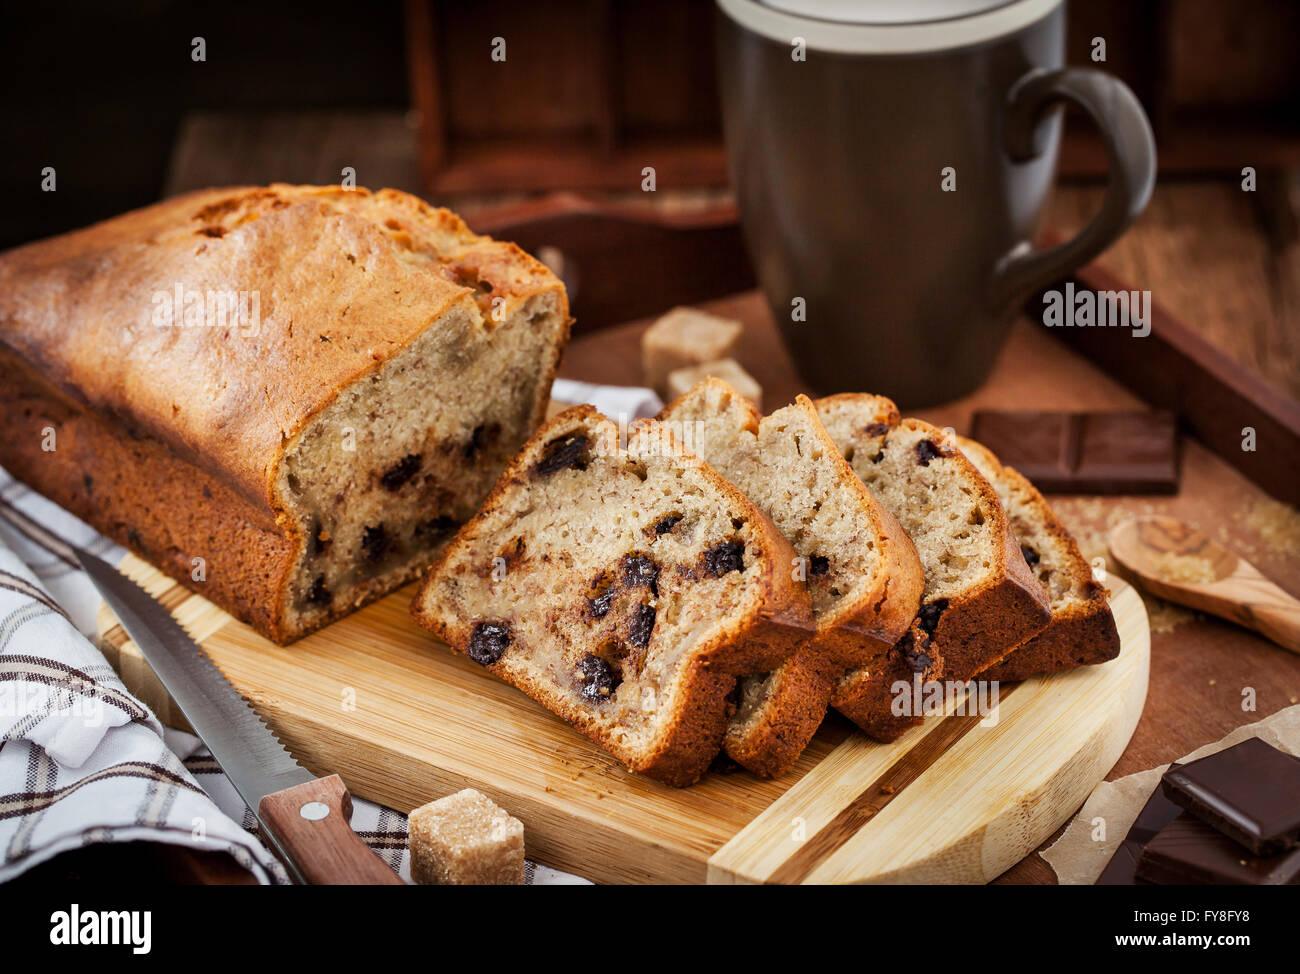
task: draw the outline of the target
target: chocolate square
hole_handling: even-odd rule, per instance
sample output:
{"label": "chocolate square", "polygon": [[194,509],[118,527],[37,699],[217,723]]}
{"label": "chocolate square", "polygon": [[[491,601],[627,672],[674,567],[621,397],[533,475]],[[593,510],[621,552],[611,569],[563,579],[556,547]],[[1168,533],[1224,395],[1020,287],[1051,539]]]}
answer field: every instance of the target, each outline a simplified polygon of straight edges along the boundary
{"label": "chocolate square", "polygon": [[1132,412],[1029,412],[980,410],[973,418],[972,437],[993,451],[1003,463],[1018,470],[1045,493],[1138,494],[1173,494],[1178,486],[1176,418],[1170,413],[1162,411]]}
{"label": "chocolate square", "polygon": [[1180,808],[1163,795],[1161,789],[1157,787],[1141,811],[1121,844],[1106,867],[1096,881],[1094,885],[1135,885],[1137,864],[1144,848],[1160,831],[1180,814]]}
{"label": "chocolate square", "polygon": [[1163,777],[1161,787],[1166,797],[1258,856],[1272,855],[1300,844],[1300,759],[1273,747],[1257,737],[1251,737],[1234,746],[1185,765],[1173,765]]}
{"label": "chocolate square", "polygon": [[1137,877],[1147,882],[1162,885],[1294,885],[1300,882],[1300,847],[1268,857],[1255,856],[1237,843],[1187,812],[1183,812],[1152,839],[1142,853],[1137,866]]}

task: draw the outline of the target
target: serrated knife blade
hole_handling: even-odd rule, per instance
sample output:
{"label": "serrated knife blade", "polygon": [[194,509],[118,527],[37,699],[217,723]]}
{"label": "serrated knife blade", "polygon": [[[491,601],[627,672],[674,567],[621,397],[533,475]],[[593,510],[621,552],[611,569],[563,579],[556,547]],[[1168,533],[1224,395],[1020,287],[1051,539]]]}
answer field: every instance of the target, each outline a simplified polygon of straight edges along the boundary
{"label": "serrated knife blade", "polygon": [[[74,548],[76,557],[162,684],[250,809],[257,815],[261,799],[283,789],[313,781],[315,777],[295,761],[258,715],[175,618],[144,589],[97,556]],[[283,849],[276,849],[294,873],[297,869]],[[293,878],[302,883],[300,873]]]}
{"label": "serrated knife blade", "polygon": [[69,547],[167,691],[263,827],[262,834],[282,860],[296,883],[349,883],[400,884],[401,880],[352,832],[349,823],[351,799],[337,774],[320,780],[301,766],[172,614],[138,584],[92,553]]}
{"label": "serrated knife blade", "polygon": [[261,824],[261,836],[281,858],[291,878],[298,883],[325,884],[403,885],[403,881],[351,828],[352,797],[337,773],[318,779],[298,764],[251,706],[228,681],[205,652],[164,606],[133,580],[97,556],[66,542],[0,497],[0,518],[71,566],[81,566],[176,703]]}
{"label": "serrated knife blade", "polygon": [[139,585],[90,552],[77,551],[78,559],[195,731],[204,742],[250,808],[255,809],[265,795],[314,779],[288,752],[246,700],[234,688],[198,644],[162,605]]}

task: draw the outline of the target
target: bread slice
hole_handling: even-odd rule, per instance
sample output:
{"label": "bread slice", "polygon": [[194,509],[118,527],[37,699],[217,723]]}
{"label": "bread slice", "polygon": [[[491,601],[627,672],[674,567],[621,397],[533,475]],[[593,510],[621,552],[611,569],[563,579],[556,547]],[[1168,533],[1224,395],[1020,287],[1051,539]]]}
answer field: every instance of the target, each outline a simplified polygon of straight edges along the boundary
{"label": "bread slice", "polygon": [[1009,655],[980,674],[982,679],[1011,681],[1109,661],[1117,656],[1121,646],[1105,588],[1094,580],[1091,569],[1073,538],[1032,483],[1013,468],[1004,466],[990,450],[974,440],[958,438],[959,449],[973,462],[997,492],[1025,558],[1049,596],[1052,619],[1046,628],[1015,648]]}
{"label": "bread slice", "polygon": [[[274,185],[199,191],[0,255],[0,466],[278,643],[291,641],[418,576],[479,504],[543,416],[553,375],[570,326],[562,282],[516,246],[474,234],[455,214],[393,190]],[[44,449],[49,429],[58,448]]]}
{"label": "bread slice", "polygon": [[431,571],[412,604],[413,618],[451,645],[570,722],[632,769],[674,785],[687,785],[701,776],[720,747],[726,723],[727,699],[740,675],[768,671],[784,662],[813,629],[808,593],[789,573],[794,551],[767,517],[709,466],[683,448],[666,427],[652,420],[634,421],[621,448],[618,427],[587,405],[563,411],[538,431],[507,470],[480,511],[460,532]]}
{"label": "bread slice", "polygon": [[942,431],[917,419],[897,420],[893,404],[872,395],[843,394],[820,400],[817,407],[826,429],[859,476],[910,535],[925,571],[925,589],[917,616],[890,656],[886,667],[852,672],[837,684],[831,703],[872,735],[890,741],[920,721],[920,716],[895,714],[893,689],[898,681],[910,685],[914,678],[968,681],[1049,622],[1048,598],[1025,562],[994,489]]}
{"label": "bread slice", "polygon": [[759,776],[774,777],[786,771],[806,747],[823,719],[834,682],[850,669],[867,665],[886,654],[914,617],[925,581],[915,549],[898,523],[877,501],[845,461],[823,427],[813,403],[805,396],[764,418],[736,389],[719,379],[707,379],[665,408],[660,417],[700,455],[767,513],[790,542],[801,562],[794,567],[809,589],[817,632],[790,661],[768,674],[741,679],[737,709],[728,726],[723,748],[731,758]]}

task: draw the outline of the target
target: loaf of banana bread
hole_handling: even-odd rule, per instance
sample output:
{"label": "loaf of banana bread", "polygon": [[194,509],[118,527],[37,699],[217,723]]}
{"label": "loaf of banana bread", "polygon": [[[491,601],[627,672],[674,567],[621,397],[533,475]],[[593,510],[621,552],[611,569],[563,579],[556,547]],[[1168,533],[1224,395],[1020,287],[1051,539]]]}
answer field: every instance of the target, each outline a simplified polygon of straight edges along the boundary
{"label": "loaf of banana bread", "polygon": [[544,416],[550,383],[570,327],[567,300],[560,280],[516,246],[473,234],[458,217],[400,192],[277,186],[199,191],[0,255],[0,466],[277,642],[290,641],[415,577],[478,506],[508,461]]}

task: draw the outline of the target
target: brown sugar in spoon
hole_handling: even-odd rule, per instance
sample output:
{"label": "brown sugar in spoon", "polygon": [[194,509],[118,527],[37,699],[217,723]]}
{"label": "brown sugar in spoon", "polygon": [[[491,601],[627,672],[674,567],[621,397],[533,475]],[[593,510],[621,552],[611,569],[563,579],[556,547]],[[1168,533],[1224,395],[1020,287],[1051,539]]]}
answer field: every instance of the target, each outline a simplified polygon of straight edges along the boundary
{"label": "brown sugar in spoon", "polygon": [[1118,563],[1138,578],[1142,585],[1158,597],[1225,618],[1259,633],[1292,652],[1300,653],[1300,601],[1276,585],[1245,559],[1203,535],[1196,527],[1168,516],[1142,516],[1117,525],[1109,535],[1109,548]]}

